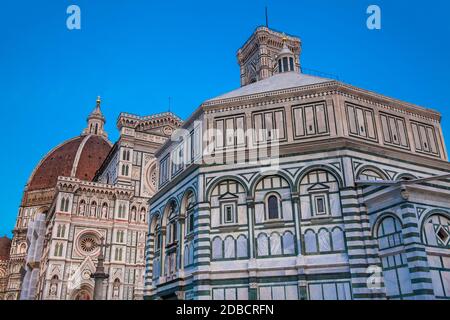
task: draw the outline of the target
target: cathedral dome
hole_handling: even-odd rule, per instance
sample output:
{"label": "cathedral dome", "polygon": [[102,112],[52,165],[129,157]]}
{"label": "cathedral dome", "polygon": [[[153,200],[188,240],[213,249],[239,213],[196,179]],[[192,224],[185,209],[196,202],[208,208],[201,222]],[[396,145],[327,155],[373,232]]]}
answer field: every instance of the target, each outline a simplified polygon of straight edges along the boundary
{"label": "cathedral dome", "polygon": [[107,140],[106,134],[103,130],[104,120],[100,110],[100,101],[98,98],[96,107],[89,117],[87,126],[82,135],[66,141],[61,144],[49,152],[41,161],[35,169],[28,182],[27,187],[27,191],[47,189],[55,187],[57,180],[59,176],[72,177],[84,180],[91,181],[109,153],[112,147],[111,143]]}
{"label": "cathedral dome", "polygon": [[28,191],[38,190],[42,189],[53,188],[56,184],[58,176],[74,177],[83,180],[92,180],[103,162],[106,158],[111,148],[111,144],[103,137],[94,135],[87,135],[68,140],[57,147],[48,153],[35,170],[28,184]]}
{"label": "cathedral dome", "polygon": [[11,239],[9,239],[9,238],[5,236],[0,238],[0,260],[6,260],[9,258],[11,243]]}

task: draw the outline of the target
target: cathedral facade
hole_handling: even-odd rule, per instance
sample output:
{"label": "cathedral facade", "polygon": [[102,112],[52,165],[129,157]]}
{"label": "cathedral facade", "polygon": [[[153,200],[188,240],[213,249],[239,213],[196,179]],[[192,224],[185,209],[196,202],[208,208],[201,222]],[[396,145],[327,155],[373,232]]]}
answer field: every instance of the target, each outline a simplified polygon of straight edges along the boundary
{"label": "cathedral facade", "polygon": [[109,276],[102,287],[103,299],[143,299],[145,256],[145,241],[147,234],[148,199],[155,193],[157,169],[154,154],[180,124],[181,120],[170,112],[144,117],[121,113],[117,121],[117,127],[121,135],[115,145],[109,141],[104,129],[105,119],[100,108],[100,98],[97,104],[87,121],[87,126],[79,136],[64,142],[48,153],[36,167],[26,185],[13,236],[8,266],[6,290],[4,299],[16,299],[91,300],[94,295],[94,281],[91,276],[95,272],[98,254],[103,250],[105,270]]}
{"label": "cathedral facade", "polygon": [[450,299],[450,168],[438,112],[329,79],[308,75],[301,72],[301,40],[260,26],[237,53],[240,68],[241,88],[206,101],[192,114],[156,154],[159,170],[158,191],[149,201],[149,225],[146,254],[145,299],[309,299],[313,300],[388,299]]}

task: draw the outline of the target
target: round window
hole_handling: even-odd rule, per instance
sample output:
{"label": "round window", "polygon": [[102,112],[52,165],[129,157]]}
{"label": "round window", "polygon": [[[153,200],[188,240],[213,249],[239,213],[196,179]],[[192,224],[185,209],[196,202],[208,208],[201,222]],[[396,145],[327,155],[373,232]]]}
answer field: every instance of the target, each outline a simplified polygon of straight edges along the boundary
{"label": "round window", "polygon": [[99,241],[99,240],[97,236],[92,234],[83,234],[79,239],[79,247],[83,253],[90,254],[94,253],[98,247]]}

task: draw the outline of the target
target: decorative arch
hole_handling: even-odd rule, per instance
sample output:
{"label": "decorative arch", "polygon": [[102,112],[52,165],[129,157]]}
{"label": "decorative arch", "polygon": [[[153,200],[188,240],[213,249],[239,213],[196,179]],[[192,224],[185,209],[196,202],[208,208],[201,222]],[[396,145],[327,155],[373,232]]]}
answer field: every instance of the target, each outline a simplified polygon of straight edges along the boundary
{"label": "decorative arch", "polygon": [[389,176],[381,169],[378,168],[372,165],[365,165],[358,169],[358,170],[355,176],[356,179],[359,179],[359,177],[363,172],[368,171],[372,171],[376,173],[380,176],[381,179],[386,180],[390,180]]}
{"label": "decorative arch", "polygon": [[302,170],[301,171],[295,181],[295,185],[297,189],[298,187],[305,176],[311,172],[319,170],[328,172],[329,173],[335,178],[338,184],[339,188],[340,188],[344,187],[344,183],[342,178],[338,171],[334,168],[327,165],[326,165],[320,164],[322,165],[315,165],[307,167]]}
{"label": "decorative arch", "polygon": [[132,221],[137,221],[137,206],[134,204],[133,204],[130,209],[130,215],[129,220]]}
{"label": "decorative arch", "polygon": [[237,176],[236,176],[226,175],[228,176],[224,176],[216,178],[212,181],[206,189],[205,196],[206,194],[206,199],[210,199],[212,191],[213,191],[216,186],[225,181],[230,180],[236,181],[237,183],[241,184],[247,194],[249,194],[249,189],[247,183],[241,178]]}
{"label": "decorative arch", "polygon": [[257,256],[260,257],[264,257],[269,255],[270,253],[270,238],[265,232],[261,232],[257,235],[256,240],[256,248]]}
{"label": "decorative arch", "polygon": [[26,242],[21,242],[19,246],[18,254],[19,252],[19,254],[23,254],[27,252],[27,246]]}
{"label": "decorative arch", "polygon": [[157,212],[152,213],[150,216],[150,229],[149,227],[150,234],[154,233],[155,230],[158,223],[161,223],[160,212],[157,211]]}
{"label": "decorative arch", "polygon": [[283,235],[276,231],[274,231],[270,234],[269,241],[269,251],[270,255],[282,255],[283,253],[282,236]]}
{"label": "decorative arch", "polygon": [[79,200],[78,205],[78,210],[77,214],[82,216],[86,215],[86,213],[88,209],[87,203],[86,199],[83,198]]}
{"label": "decorative arch", "polygon": [[180,213],[185,213],[184,210],[185,210],[189,194],[192,193],[193,193],[196,204],[198,201],[197,193],[194,187],[188,187],[183,193],[182,197],[181,198],[181,202]]}
{"label": "decorative arch", "polygon": [[[332,244],[332,240],[330,231],[327,228],[323,227],[317,231],[317,235],[318,247],[319,252],[331,252],[333,251]],[[326,236],[326,238],[321,238],[322,235]],[[327,239],[327,242],[323,241]]]}
{"label": "decorative arch", "polygon": [[293,256],[296,252],[296,248],[295,235],[292,231],[286,230],[282,235],[282,244],[283,254],[286,255],[286,254],[290,255],[292,254]]}
{"label": "decorative arch", "polygon": [[373,238],[376,239],[377,239],[377,235],[378,229],[383,220],[388,217],[391,217],[398,220],[402,229],[403,229],[403,223],[401,219],[395,213],[391,212],[384,212],[376,218],[375,222],[373,223],[371,233]]}
{"label": "decorative arch", "polygon": [[107,202],[103,202],[101,209],[101,217],[106,219],[107,217],[108,219],[109,211],[109,207]]}
{"label": "decorative arch", "polygon": [[89,284],[84,284],[79,288],[81,289],[76,290],[72,293],[71,300],[93,300],[93,296],[94,288]]}
{"label": "decorative arch", "polygon": [[161,223],[162,226],[166,226],[169,216],[170,207],[172,203],[175,203],[176,206],[175,211],[178,215],[179,214],[180,206],[179,202],[176,197],[173,197],[169,198],[164,207],[162,216]]}
{"label": "decorative arch", "polygon": [[224,240],[223,243],[224,247],[223,253],[224,255],[222,256],[226,259],[234,259],[236,256],[236,243],[234,237],[231,235],[227,235]]}
{"label": "decorative arch", "polygon": [[224,255],[224,250],[223,246],[224,242],[220,236],[216,236],[211,240],[211,244],[212,258],[214,260],[222,259]]}
{"label": "decorative arch", "polygon": [[249,195],[254,195],[256,190],[256,187],[260,181],[261,181],[265,178],[275,176],[279,176],[287,181],[291,191],[291,193],[296,192],[297,192],[297,190],[296,186],[292,180],[291,176],[286,173],[286,172],[282,170],[278,170],[277,173],[269,175],[265,175],[261,173],[258,173],[253,179],[253,180],[250,185],[249,190]]}
{"label": "decorative arch", "polygon": [[[283,212],[282,205],[282,200],[283,200],[281,196],[278,192],[274,191],[272,191],[267,193],[264,197],[264,201],[265,211],[267,216],[264,218],[269,220],[272,219],[281,219],[282,217],[282,210]],[[270,217],[271,205],[271,203],[268,203],[272,196],[276,198],[276,209],[277,211],[276,218]]]}
{"label": "decorative arch", "polygon": [[113,282],[113,290],[112,295],[113,299],[118,299],[120,294],[120,292],[121,282],[119,278],[116,278]]}
{"label": "decorative arch", "polygon": [[[438,209],[434,209],[425,214],[420,223],[420,230],[421,242],[425,244],[426,244],[425,237],[424,238],[425,232],[425,225],[429,219],[435,216],[441,216],[449,220],[450,220],[450,212],[449,212],[445,210]],[[446,231],[450,236],[450,230],[445,230]],[[449,241],[447,246],[449,246],[450,244],[450,239]]]}
{"label": "decorative arch", "polygon": [[145,223],[147,219],[147,208],[144,206],[143,205],[140,209],[139,217],[139,221]]}

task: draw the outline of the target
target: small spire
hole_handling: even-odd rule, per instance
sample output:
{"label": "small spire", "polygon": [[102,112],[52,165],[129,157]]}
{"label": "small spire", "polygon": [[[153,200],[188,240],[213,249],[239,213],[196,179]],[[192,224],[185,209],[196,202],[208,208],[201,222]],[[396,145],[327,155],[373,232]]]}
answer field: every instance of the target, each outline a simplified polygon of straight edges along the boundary
{"label": "small spire", "polygon": [[100,135],[107,137],[107,135],[105,131],[104,130],[105,119],[101,111],[101,100],[100,96],[98,96],[96,101],[96,105],[94,109],[90,114],[87,119],[87,126],[83,131],[83,135],[89,134]]}

